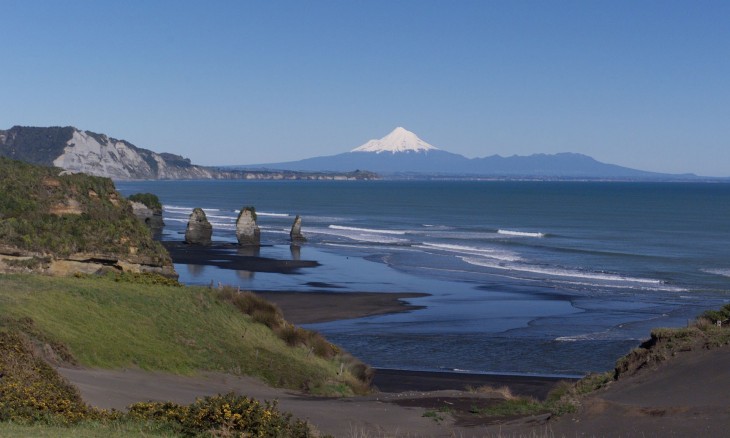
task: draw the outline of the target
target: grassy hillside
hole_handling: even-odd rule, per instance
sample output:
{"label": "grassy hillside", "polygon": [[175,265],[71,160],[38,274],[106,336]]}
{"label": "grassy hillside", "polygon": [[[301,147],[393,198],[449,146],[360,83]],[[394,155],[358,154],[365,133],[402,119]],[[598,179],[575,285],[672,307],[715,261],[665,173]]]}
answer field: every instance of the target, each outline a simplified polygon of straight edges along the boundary
{"label": "grassy hillside", "polygon": [[219,371],[256,376],[273,385],[301,389],[323,394],[345,394],[364,390],[366,386],[347,370],[338,376],[341,362],[352,363],[349,359],[338,354],[328,358],[322,358],[300,343],[294,342],[292,347],[269,328],[222,299],[219,291],[203,288],[145,285],[115,281],[110,278],[54,278],[30,275],[0,275],[0,329],[16,329],[28,334],[42,350],[47,343],[58,360],[75,361],[84,366],[107,368],[137,368],[187,374],[202,370]]}
{"label": "grassy hillside", "polygon": [[76,388],[72,386],[41,358],[41,354],[26,333],[15,331],[0,331],[0,436],[95,436],[99,437],[116,436],[251,436],[271,438],[308,438],[312,436],[311,429],[306,423],[278,410],[276,402],[260,402],[244,396],[230,394],[205,397],[189,405],[178,405],[174,403],[138,402],[130,406],[127,412],[101,410],[85,404]]}

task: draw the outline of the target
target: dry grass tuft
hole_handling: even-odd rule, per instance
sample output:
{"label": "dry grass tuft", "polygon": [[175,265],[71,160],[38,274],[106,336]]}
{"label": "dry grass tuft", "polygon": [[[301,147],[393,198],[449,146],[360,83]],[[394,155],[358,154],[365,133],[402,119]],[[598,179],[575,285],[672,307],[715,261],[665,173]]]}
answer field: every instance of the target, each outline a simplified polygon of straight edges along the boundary
{"label": "dry grass tuft", "polygon": [[519,398],[513,394],[511,390],[508,386],[494,387],[490,385],[484,385],[476,388],[469,388],[469,391],[474,393],[494,395],[495,394],[506,400],[511,400]]}

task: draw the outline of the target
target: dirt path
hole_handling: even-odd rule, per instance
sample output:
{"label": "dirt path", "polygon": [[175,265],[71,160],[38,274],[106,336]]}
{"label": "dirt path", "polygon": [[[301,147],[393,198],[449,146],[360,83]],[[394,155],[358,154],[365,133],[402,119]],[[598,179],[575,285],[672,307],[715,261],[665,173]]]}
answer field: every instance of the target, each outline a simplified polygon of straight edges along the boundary
{"label": "dirt path", "polygon": [[391,401],[406,398],[455,396],[457,391],[442,391],[427,393],[380,394],[372,396],[347,398],[315,398],[280,389],[269,387],[254,378],[233,376],[216,373],[208,373],[193,377],[189,377],[135,370],[118,371],[59,368],[59,372],[79,388],[84,399],[92,405],[97,407],[123,409],[130,404],[139,401],[172,401],[180,403],[191,403],[198,397],[231,391],[261,400],[278,400],[280,409],[291,413],[296,417],[307,420],[323,433],[338,437],[370,436],[405,437],[450,437],[454,433],[461,438],[484,436],[482,428],[456,428],[448,417],[438,421],[430,417],[424,417],[425,408],[399,406]]}

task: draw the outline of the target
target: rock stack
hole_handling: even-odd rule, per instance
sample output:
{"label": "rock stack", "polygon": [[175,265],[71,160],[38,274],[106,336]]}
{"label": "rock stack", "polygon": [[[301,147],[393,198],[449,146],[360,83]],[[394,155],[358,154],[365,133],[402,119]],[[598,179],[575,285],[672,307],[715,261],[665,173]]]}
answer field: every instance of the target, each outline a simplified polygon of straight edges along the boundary
{"label": "rock stack", "polygon": [[134,215],[151,228],[160,228],[164,226],[164,223],[162,217],[162,212],[161,208],[151,208],[140,202],[130,201],[130,204]]}
{"label": "rock stack", "polygon": [[245,246],[246,245],[260,245],[260,230],[256,222],[256,213],[254,207],[243,207],[236,222],[236,234],[239,245]]}
{"label": "rock stack", "polygon": [[301,216],[297,215],[291,228],[290,234],[290,238],[293,243],[298,243],[305,242],[306,240],[301,231]]}
{"label": "rock stack", "polygon": [[202,245],[211,245],[212,230],[212,226],[208,220],[204,211],[200,208],[195,208],[189,218],[185,234],[185,242],[189,244]]}

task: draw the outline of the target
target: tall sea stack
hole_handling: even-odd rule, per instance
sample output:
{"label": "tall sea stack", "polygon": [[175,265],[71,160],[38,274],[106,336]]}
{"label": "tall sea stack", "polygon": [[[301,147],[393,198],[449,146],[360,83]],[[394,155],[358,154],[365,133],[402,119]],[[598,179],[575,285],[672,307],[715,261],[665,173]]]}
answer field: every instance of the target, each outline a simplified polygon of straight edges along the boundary
{"label": "tall sea stack", "polygon": [[301,216],[297,215],[293,223],[290,233],[290,238],[293,243],[305,242],[306,240],[301,231]]}
{"label": "tall sea stack", "polygon": [[243,207],[236,222],[236,235],[240,246],[241,245],[260,245],[260,230],[256,222],[257,217],[254,207]]}
{"label": "tall sea stack", "polygon": [[211,245],[212,230],[212,226],[207,219],[205,212],[200,208],[195,208],[191,214],[186,228],[185,237],[185,242],[189,244],[204,245]]}

